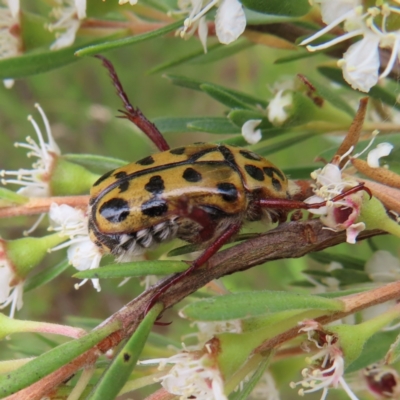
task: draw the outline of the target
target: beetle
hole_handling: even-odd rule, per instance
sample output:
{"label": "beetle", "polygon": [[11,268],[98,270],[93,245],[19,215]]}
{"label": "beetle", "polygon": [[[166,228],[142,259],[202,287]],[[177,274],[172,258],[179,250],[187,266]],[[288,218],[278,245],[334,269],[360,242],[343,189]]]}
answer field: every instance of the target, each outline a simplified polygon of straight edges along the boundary
{"label": "beetle", "polygon": [[[313,209],[325,206],[326,202],[309,204],[291,198],[288,179],[280,169],[264,158],[246,149],[220,144],[200,143],[171,149],[159,130],[139,110],[131,105],[111,62],[103,56],[96,55],[108,70],[118,95],[122,99],[125,109],[120,117],[128,119],[141,129],[153,142],[161,152],[106,173],[95,182],[91,190],[89,205],[89,232],[91,239],[103,252],[115,255],[118,261],[130,261],[135,256],[158,243],[176,238],[203,246],[203,253],[192,262],[187,270],[179,274],[158,289],[148,305],[148,311],[168,288],[203,264],[238,233],[245,222],[266,219],[275,222],[285,220],[288,211],[296,209]],[[360,184],[335,197],[332,201],[336,201],[351,193],[366,189]]]}

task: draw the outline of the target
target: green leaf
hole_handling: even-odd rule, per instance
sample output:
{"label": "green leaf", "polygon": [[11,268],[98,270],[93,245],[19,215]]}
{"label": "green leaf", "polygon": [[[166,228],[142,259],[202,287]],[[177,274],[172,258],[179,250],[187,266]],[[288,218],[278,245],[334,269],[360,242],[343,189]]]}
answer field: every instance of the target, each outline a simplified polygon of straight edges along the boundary
{"label": "green leaf", "polygon": [[146,342],[148,336],[158,316],[163,308],[162,303],[158,303],[153,306],[125,345],[120,350],[109,366],[105,371],[87,398],[87,400],[114,400],[129,377],[136,364]]}
{"label": "green leaf", "polygon": [[203,64],[212,63],[231,56],[243,50],[245,50],[255,45],[255,43],[245,40],[240,40],[228,45],[223,45],[215,46],[210,50],[206,52],[208,53],[203,53],[197,57],[191,59],[189,63],[199,65]]}
{"label": "green leaf", "polygon": [[0,188],[0,205],[5,201],[7,202],[5,203],[23,204],[29,201],[29,198],[28,198],[8,189],[1,187]]}
{"label": "green leaf", "polygon": [[286,176],[290,179],[310,179],[310,174],[317,168],[314,166],[303,166],[299,167],[291,167],[283,168],[282,170]]}
{"label": "green leaf", "polygon": [[67,269],[70,265],[67,258],[56,265],[46,269],[27,279],[26,283],[24,285],[24,292],[26,292],[41,286],[45,284],[50,282],[57,277]]}
{"label": "green leaf", "polygon": [[[398,362],[400,358],[400,335],[397,335],[396,339],[391,345],[386,355],[385,356],[385,362],[389,365],[391,365]],[[397,330],[393,330],[397,332],[399,331]]]}
{"label": "green leaf", "polygon": [[209,133],[224,134],[229,134],[240,133],[240,129],[235,125],[231,121],[224,117],[213,117],[215,118],[209,117],[211,118],[205,118],[194,120],[188,123],[188,127],[192,130],[196,130]]}
{"label": "green leaf", "polygon": [[324,264],[328,264],[334,261],[340,263],[344,269],[351,269],[360,271],[364,271],[365,260],[359,258],[346,255],[332,253],[330,252],[324,251],[320,252],[309,253],[308,256],[312,259],[320,263]]}
{"label": "green leaf", "polygon": [[[0,60],[0,79],[14,79],[21,78],[49,71],[80,60],[74,56],[74,52],[80,48],[82,44],[78,45],[54,51],[47,51],[39,53],[27,53],[21,56],[4,59]],[[98,43],[104,41],[104,37],[102,40],[97,40],[89,43]],[[113,35],[110,37],[115,37],[118,35]]]}
{"label": "green leaf", "polygon": [[129,162],[127,161],[111,157],[102,156],[98,155],[86,154],[66,154],[61,157],[67,160],[84,166],[90,168],[97,169],[95,170],[109,171],[129,164]]}
{"label": "green leaf", "polygon": [[115,323],[91,332],[81,338],[70,341],[50,350],[34,359],[17,369],[0,375],[0,396],[5,397],[27,387],[48,375],[64,365],[68,363],[94,346],[119,328],[119,324]]}
{"label": "green leaf", "polygon": [[219,102],[225,105],[230,108],[236,108],[243,109],[250,108],[250,106],[234,95],[228,91],[218,85],[208,84],[201,84],[200,89]]}
{"label": "green leaf", "polygon": [[354,118],[355,114],[355,110],[340,96],[337,93],[333,88],[327,87],[317,80],[312,77],[306,77],[309,81],[315,88],[318,94],[325,100],[329,102],[334,106],[339,109],[345,112],[353,118]]}
{"label": "green leaf", "polygon": [[246,7],[252,10],[267,14],[281,15],[292,16],[302,16],[306,14],[310,10],[310,6],[308,0],[285,1],[279,0],[241,0],[241,3]]}
{"label": "green leaf", "polygon": [[396,340],[396,337],[399,331],[393,330],[395,331],[379,332],[368,339],[364,346],[363,350],[360,356],[346,368],[346,373],[349,373],[357,371],[377,362],[381,361],[385,356],[392,343]]}
{"label": "green leaf", "polygon": [[288,56],[281,57],[275,60],[273,64],[281,64],[288,63],[294,61],[300,60],[301,59],[314,57],[320,53],[316,52],[311,52],[304,50],[306,51],[299,51]]}
{"label": "green leaf", "polygon": [[236,109],[229,112],[228,117],[234,124],[241,128],[246,121],[251,120],[261,120],[261,122],[256,129],[265,129],[272,128],[273,126],[264,114],[260,111],[250,110]]}
{"label": "green leaf", "polygon": [[[372,87],[368,93],[362,93],[363,96],[367,95],[371,97],[379,100],[395,108],[400,109],[400,103],[397,102],[396,97],[393,93],[387,90],[380,86],[376,85],[377,86]],[[338,68],[326,66],[322,66],[317,68],[320,73],[335,82],[354,92],[354,91],[344,79],[342,75],[342,70]]]}
{"label": "green leaf", "polygon": [[184,19],[182,19],[159,29],[149,32],[138,35],[116,40],[106,41],[100,44],[82,47],[74,54],[79,57],[93,55],[115,49],[135,44],[158,37],[175,30],[182,26],[183,26]]}
{"label": "green leaf", "polygon": [[190,123],[199,119],[199,117],[186,117],[180,118],[176,117],[161,117],[157,118],[154,118],[152,121],[163,134],[168,133],[182,133],[189,132],[194,130],[188,127],[189,123]]}
{"label": "green leaf", "polygon": [[304,295],[289,292],[269,291],[264,291],[260,292],[244,292],[202,300],[191,304],[185,307],[181,312],[185,317],[193,320],[210,321],[217,321],[237,319],[241,319],[264,315],[287,310],[293,310],[297,309],[301,310],[316,309],[320,310],[339,311],[343,310],[343,303],[337,300],[327,299],[318,296]]}
{"label": "green leaf", "polygon": [[355,284],[371,282],[371,280],[369,276],[368,276],[366,272],[356,270],[348,269],[336,269],[330,272],[332,276],[340,281],[341,285],[351,285]]}
{"label": "green leaf", "polygon": [[178,272],[182,272],[188,268],[188,264],[182,261],[166,260],[155,260],[151,261],[141,261],[115,264],[111,264],[98,268],[78,272],[72,276],[75,278],[84,279],[100,279],[121,278],[142,276],[151,275],[167,275]]}
{"label": "green leaf", "polygon": [[[251,149],[260,155],[267,156],[271,154],[274,154],[282,150],[286,149],[290,147],[298,144],[314,136],[315,134],[314,132],[310,132],[304,133],[297,132],[295,136],[292,135],[289,139],[282,140],[276,143],[266,145],[261,142],[256,145],[251,146]],[[267,137],[270,131],[263,132],[263,137]]]}
{"label": "green leaf", "polygon": [[243,387],[242,387],[234,392],[229,396],[229,400],[247,400],[255,387],[265,372],[268,366],[270,365],[272,356],[271,357],[271,353],[267,355],[269,356],[264,357],[257,367],[253,374],[251,375],[250,379],[246,379],[243,383]]}
{"label": "green leaf", "polygon": [[235,97],[239,100],[250,105],[256,106],[260,106],[266,108],[269,103],[264,100],[259,98],[251,95],[221,86],[219,85],[204,81],[201,81],[194,79],[181,76],[169,74],[163,75],[168,79],[175,85],[195,90],[201,91],[201,85],[205,84],[209,84],[216,88],[220,88],[222,90]]}

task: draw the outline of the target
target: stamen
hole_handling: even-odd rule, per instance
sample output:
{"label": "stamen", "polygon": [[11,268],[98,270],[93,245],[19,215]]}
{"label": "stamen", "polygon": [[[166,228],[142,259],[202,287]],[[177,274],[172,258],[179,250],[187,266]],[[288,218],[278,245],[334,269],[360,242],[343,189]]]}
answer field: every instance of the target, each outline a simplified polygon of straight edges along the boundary
{"label": "stamen", "polygon": [[317,50],[325,49],[342,42],[353,37],[364,34],[362,29],[358,29],[347,33],[338,37],[327,42],[316,46],[308,45],[307,48],[310,52],[319,51]]}

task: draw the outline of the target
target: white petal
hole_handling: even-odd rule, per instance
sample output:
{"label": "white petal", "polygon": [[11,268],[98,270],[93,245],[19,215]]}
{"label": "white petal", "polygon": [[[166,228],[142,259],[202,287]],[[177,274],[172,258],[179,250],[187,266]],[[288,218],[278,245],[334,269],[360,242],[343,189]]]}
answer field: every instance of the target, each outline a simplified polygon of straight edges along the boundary
{"label": "white petal", "polygon": [[0,265],[0,305],[1,307],[1,303],[5,303],[7,300],[9,296],[11,290],[10,283],[14,277],[14,274],[10,267],[6,264],[2,264],[4,265]]}
{"label": "white petal", "polygon": [[50,47],[51,50],[57,50],[72,45],[75,39],[76,33],[78,30],[80,26],[80,22],[78,21],[71,21],[70,26],[64,33],[60,35],[57,39]]}
{"label": "white petal", "polygon": [[398,258],[393,256],[390,252],[383,250],[377,250],[367,262],[364,267],[365,271],[370,277],[373,281],[378,282],[390,282],[399,279],[400,275],[400,262]]}
{"label": "white petal", "polygon": [[319,185],[322,186],[336,185],[342,182],[342,179],[341,172],[338,166],[334,164],[330,163],[328,163],[323,168],[317,175],[316,180]]}
{"label": "white petal", "polygon": [[19,0],[7,0],[7,4],[11,13],[11,14],[14,18],[18,15],[20,8],[20,4]]}
{"label": "white petal", "polygon": [[79,243],[72,244],[68,249],[67,253],[68,259],[71,264],[75,268],[80,271],[86,270],[98,267],[98,263],[100,262],[99,254],[97,246],[92,242],[88,239],[83,241]]}
{"label": "white petal", "polygon": [[[313,209],[309,209],[308,211],[313,214],[322,215],[326,215],[328,211],[327,205],[323,207]],[[304,202],[308,204],[314,204],[319,203],[325,201],[324,199],[318,196],[314,195],[305,200]]]}
{"label": "white petal", "polygon": [[84,19],[86,16],[86,0],[74,0],[75,5],[77,12],[78,18],[80,19]]}
{"label": "white petal", "polygon": [[273,125],[277,126],[281,126],[287,119],[289,115],[287,109],[292,105],[292,101],[293,97],[291,91],[279,90],[274,97],[270,102],[267,108],[267,115],[269,120]]}
{"label": "white petal", "polygon": [[256,120],[249,120],[244,123],[241,130],[243,136],[246,141],[250,144],[254,144],[260,141],[262,137],[261,130],[259,129],[255,130],[255,128],[263,121],[260,119]]}
{"label": "white petal", "polygon": [[206,19],[206,17],[202,17],[201,19],[200,17],[198,28],[198,35],[203,47],[204,51],[204,53],[207,53],[207,43],[208,29],[208,25]]}
{"label": "white petal", "polygon": [[361,222],[359,223],[350,225],[346,230],[346,239],[347,243],[354,244],[356,243],[356,239],[359,233],[366,229],[365,223]]}
{"label": "white petal", "polygon": [[322,19],[326,24],[329,24],[360,5],[362,1],[358,0],[334,0],[336,1],[328,0],[321,0],[320,3]]}
{"label": "white petal", "polygon": [[6,89],[11,89],[13,86],[15,82],[15,80],[13,79],[5,79],[4,78],[3,83]]}
{"label": "white petal", "polygon": [[219,42],[224,44],[228,44],[234,41],[242,34],[245,29],[246,25],[246,19],[241,3],[237,0],[223,0],[217,11],[215,20],[216,32]]}
{"label": "white petal", "polygon": [[379,44],[380,38],[376,35],[372,33],[366,33],[363,39],[352,45],[349,48],[344,54],[344,58],[337,63],[343,70],[344,79],[350,84],[353,89],[357,89],[364,92],[368,92],[378,81],[378,75],[380,63],[379,56]]}
{"label": "white petal", "polygon": [[390,143],[385,142],[377,145],[377,147],[369,152],[367,158],[368,165],[373,168],[377,168],[380,166],[379,159],[382,157],[388,156],[393,148],[394,146]]}

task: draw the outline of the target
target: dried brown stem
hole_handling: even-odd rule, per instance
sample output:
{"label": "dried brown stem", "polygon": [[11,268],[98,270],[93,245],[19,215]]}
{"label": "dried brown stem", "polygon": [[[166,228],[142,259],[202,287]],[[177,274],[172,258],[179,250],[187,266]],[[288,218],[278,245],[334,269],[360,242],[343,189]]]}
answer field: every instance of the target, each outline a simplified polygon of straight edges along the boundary
{"label": "dried brown stem", "polygon": [[[245,270],[268,261],[285,258],[296,258],[315,251],[319,251],[346,241],[345,232],[336,233],[325,229],[319,220],[286,223],[267,233],[241,243],[218,253],[208,261],[208,265],[195,271],[192,275],[186,277],[165,291],[160,297],[166,308],[171,307],[212,280],[240,271]],[[121,322],[123,329],[114,333],[94,348],[86,352],[67,365],[62,367],[48,376],[14,395],[7,398],[9,400],[23,399],[28,400],[40,399],[64,381],[75,372],[86,365],[94,363],[100,354],[115,346],[134,332],[142,319],[149,300],[160,286],[173,278],[167,277],[133,300],[101,324],[103,326],[117,320]],[[292,331],[280,336],[278,341],[269,341],[263,348],[275,346],[297,335],[298,327]],[[385,301],[394,294],[381,288],[373,291],[374,303],[381,302],[381,297]],[[360,297],[364,301],[353,306],[358,309],[371,305],[373,301],[364,294]],[[380,231],[364,231],[358,236],[360,240],[384,233]],[[341,318],[341,313],[323,317],[319,319],[324,323],[334,319]],[[354,297],[348,299],[348,304],[352,304],[356,301]]]}

